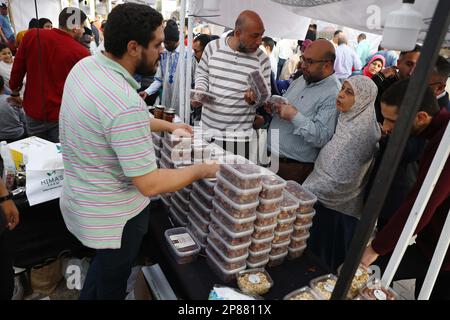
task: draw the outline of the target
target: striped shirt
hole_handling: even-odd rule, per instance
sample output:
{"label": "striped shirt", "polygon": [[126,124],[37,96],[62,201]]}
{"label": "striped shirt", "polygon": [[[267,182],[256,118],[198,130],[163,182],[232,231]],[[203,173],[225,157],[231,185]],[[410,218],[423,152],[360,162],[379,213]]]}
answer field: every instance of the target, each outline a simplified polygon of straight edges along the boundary
{"label": "striped shirt", "polygon": [[299,111],[292,121],[283,120],[277,116],[273,117],[269,130],[268,142],[271,152],[278,155],[283,158],[293,159],[301,162],[314,163],[321,148],[330,140],[334,133],[336,125],[338,113],[336,106],[336,98],[341,87],[340,83],[334,74],[316,83],[307,84],[302,76],[293,82],[284,96]]}
{"label": "striped shirt", "polygon": [[140,213],[149,203],[149,199],[141,194],[132,183],[131,178],[147,174],[157,169],[149,124],[149,114],[143,101],[135,91],[140,87],[127,70],[119,64],[100,53],[94,56],[83,59],[71,71],[65,84],[59,121],[62,150],[65,170],[64,175],[64,185],[60,201],[61,210],[67,227],[85,246],[97,249],[113,249],[120,248],[123,228],[127,221]]}
{"label": "striped shirt", "polygon": [[227,41],[228,38],[222,38],[211,42],[206,46],[200,62],[197,68],[195,80],[195,89],[212,93],[217,98],[213,104],[204,104],[202,112],[202,124],[203,128],[217,130],[221,132],[230,131],[242,131],[251,130],[254,122],[257,105],[251,106],[245,102],[244,97],[246,90],[250,88],[248,77],[251,72],[256,70],[260,70],[270,89],[270,78],[271,68],[270,61],[266,54],[260,49],[253,53],[244,53],[235,51],[228,46]]}

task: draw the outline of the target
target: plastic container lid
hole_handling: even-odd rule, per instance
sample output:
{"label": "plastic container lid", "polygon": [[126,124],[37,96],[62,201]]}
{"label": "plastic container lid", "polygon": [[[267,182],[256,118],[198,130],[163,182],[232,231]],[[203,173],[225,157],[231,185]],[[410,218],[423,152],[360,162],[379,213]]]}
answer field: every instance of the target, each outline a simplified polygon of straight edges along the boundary
{"label": "plastic container lid", "polygon": [[307,234],[307,235],[300,237],[291,236],[291,240],[294,241],[299,242],[297,241],[302,241],[307,240],[310,236],[310,234]]}
{"label": "plastic container lid", "polygon": [[292,216],[294,217],[290,217],[285,219],[278,219],[278,224],[287,224],[292,223],[296,220],[296,216]]}
{"label": "plastic container lid", "polygon": [[289,254],[290,253],[297,253],[301,251],[304,251],[307,247],[307,245],[304,245],[304,246],[297,248],[288,247]]}
{"label": "plastic container lid", "polygon": [[232,275],[236,274],[240,271],[246,269],[246,265],[243,266],[233,270],[229,270],[225,269],[215,257],[214,254],[211,254],[210,249],[209,247],[206,247],[206,254],[209,261],[213,263],[214,267],[216,267],[222,274],[224,279]]}
{"label": "plastic container lid", "polygon": [[262,220],[269,219],[276,217],[280,213],[280,209],[276,209],[278,210],[273,212],[267,213],[261,213],[258,211],[256,211],[257,220],[258,219]]}
{"label": "plastic container lid", "polygon": [[262,178],[262,188],[269,190],[275,190],[285,188],[286,184],[286,181],[277,175],[263,175]]}
{"label": "plastic container lid", "polygon": [[222,171],[223,169],[228,171],[234,175],[235,176],[242,180],[247,180],[256,179],[260,178],[261,174],[260,168],[257,165],[253,164],[246,162],[248,163],[234,164],[229,164],[225,163],[220,165],[220,170]]}
{"label": "plastic container lid", "polygon": [[260,262],[254,264],[249,262],[250,261],[246,261],[247,267],[250,268],[256,268],[265,266],[269,261],[269,259],[271,258],[267,257],[268,258]]}
{"label": "plastic container lid", "polygon": [[294,181],[291,180],[287,181],[286,190],[296,198],[300,201],[300,205],[305,205],[314,203],[317,201],[317,197],[312,193],[303,187],[298,183]]}
{"label": "plastic container lid", "polygon": [[[194,182],[193,185],[193,190],[197,191],[197,192],[211,203],[213,199],[215,197],[211,195],[204,191],[202,187],[197,183],[199,182]],[[198,197],[197,198],[197,200],[200,200]]]}
{"label": "plastic container lid", "polygon": [[255,232],[263,232],[271,230],[273,231],[276,228],[277,224],[278,223],[274,223],[274,224],[266,226],[260,226],[254,225]]}
{"label": "plastic container lid", "polygon": [[177,256],[181,258],[194,255],[199,253],[200,249],[201,249],[199,244],[189,231],[189,230],[184,227],[177,228],[167,229],[164,234],[167,242],[173,251]]}
{"label": "plastic container lid", "polygon": [[235,193],[239,195],[257,194],[261,191],[262,187],[262,186],[256,187],[258,188],[248,189],[241,189],[237,187],[230,182],[222,175],[220,171],[216,173],[217,182],[219,183],[219,182],[223,184],[228,188],[230,189]]}
{"label": "plastic container lid", "polygon": [[[188,216],[188,221],[190,224],[201,237],[201,238],[206,240],[206,238],[208,235],[208,233],[206,233],[202,230],[201,229],[191,217],[192,216]],[[189,225],[188,223],[188,227],[189,229]]]}
{"label": "plastic container lid", "polygon": [[[260,206],[261,204],[264,205],[268,205],[273,204],[278,202],[278,204],[279,202],[280,204],[283,199],[283,197],[278,197],[280,198],[270,199],[259,198]],[[277,210],[279,210],[278,208]]]}
{"label": "plastic container lid", "polygon": [[243,218],[236,218],[232,216],[214,200],[213,201],[213,208],[216,210],[218,210],[218,214],[220,214],[222,215],[233,224],[242,224],[252,222],[256,220],[256,213],[255,213],[251,216]]}
{"label": "plastic container lid", "polygon": [[167,200],[164,196],[161,196],[161,200],[165,206],[169,207],[171,206],[171,202]]}
{"label": "plastic container lid", "polygon": [[274,239],[275,235],[271,235],[273,236],[267,238],[261,239],[257,239],[252,237],[251,239],[252,243],[259,244],[270,242]]}
{"label": "plastic container lid", "polygon": [[165,167],[169,169],[173,168],[173,161],[171,160],[169,154],[168,156],[166,152],[163,148],[161,151],[161,164],[164,164]]}
{"label": "plastic container lid", "polygon": [[[314,290],[307,286],[306,286],[291,292],[284,297],[283,300],[322,300],[322,298],[318,296],[316,292]],[[299,298],[297,299],[292,299],[296,297],[299,296],[304,297],[304,299]]]}
{"label": "plastic container lid", "polygon": [[249,294],[253,294],[260,295],[267,293],[274,284],[273,280],[264,268],[256,268],[252,269],[243,270],[239,272],[237,278],[237,282],[238,286],[242,292]]}
{"label": "plastic container lid", "polygon": [[[320,296],[324,299],[328,300],[331,298],[332,292],[333,292],[337,281],[337,277],[336,276],[332,274],[328,274],[314,279],[310,281],[310,287]],[[318,287],[319,284],[321,284],[321,288]]]}
{"label": "plastic container lid", "polygon": [[198,180],[202,182],[200,183],[197,181],[195,182],[199,184],[199,187],[201,187],[201,183],[203,183],[207,186],[211,188],[214,188],[215,184],[216,184],[217,180],[216,178],[206,178],[204,179]]}
{"label": "plastic container lid", "polygon": [[279,248],[288,247],[291,241],[291,239],[289,239],[281,243],[272,243],[272,248]]}
{"label": "plastic container lid", "polygon": [[190,213],[196,217],[194,218],[196,218],[204,225],[208,225],[209,223],[209,221],[204,219],[204,217],[200,214],[191,206],[190,205],[191,211]]}
{"label": "plastic container lid", "polygon": [[288,251],[284,252],[280,254],[274,255],[270,255],[269,253],[269,260],[271,261],[281,259],[286,257],[288,253]]}
{"label": "plastic container lid", "polygon": [[236,233],[228,229],[228,227],[223,224],[220,220],[213,215],[211,215],[211,217],[212,221],[220,227],[220,229],[224,231],[229,237],[234,239],[243,237],[251,235],[253,232],[253,227],[252,229]]}
{"label": "plastic container lid", "polygon": [[183,221],[182,220],[178,215],[173,208],[170,208],[169,213],[171,218],[175,219],[174,220],[173,222],[177,225],[185,227],[187,226],[187,223]]}
{"label": "plastic container lid", "polygon": [[249,256],[259,256],[269,254],[271,250],[271,247],[268,248],[260,251],[255,252],[249,249]]}
{"label": "plastic container lid", "polygon": [[221,235],[214,230],[215,229],[211,227],[209,229],[210,231],[210,235],[213,236],[219,240],[227,249],[232,250],[239,250],[247,248],[251,245],[251,241],[249,241],[246,243],[235,245],[234,246],[230,244],[225,240],[221,237]]}
{"label": "plastic container lid", "polygon": [[216,185],[214,189],[216,197],[218,196],[219,197],[225,202],[235,209],[235,210],[239,211],[256,208],[259,204],[259,201],[253,202],[254,203],[242,204],[238,204],[233,201],[220,190],[217,185]]}
{"label": "plastic container lid", "polygon": [[165,141],[166,140],[172,143],[173,144],[177,144],[175,145],[181,144],[182,147],[186,149],[189,149],[191,145],[193,138],[194,137],[188,137],[178,136],[173,134],[169,132],[165,132],[164,135],[165,135],[165,139],[163,141],[163,143],[166,142],[167,145],[167,142]]}
{"label": "plastic container lid", "polygon": [[308,218],[313,216],[317,213],[316,212],[314,209],[312,212],[308,213],[296,213],[296,217],[301,219],[306,218]]}
{"label": "plastic container lid", "polygon": [[198,198],[195,194],[196,193],[191,193],[191,202],[192,202],[206,214],[210,214],[212,210],[212,209],[206,207]]}
{"label": "plastic container lid", "polygon": [[[367,284],[361,289],[359,295],[362,300],[398,300],[401,298],[400,297],[392,288],[384,286],[379,279],[375,279],[374,282],[370,283],[371,287],[369,289]],[[372,293],[373,296],[370,296],[369,293]]]}
{"label": "plastic container lid", "polygon": [[287,191],[284,191],[283,194],[283,199],[280,204],[280,208],[284,211],[293,210],[298,208],[299,206],[299,201]]}
{"label": "plastic container lid", "polygon": [[188,207],[190,203],[190,201],[185,199],[183,195],[179,191],[174,192],[173,195],[174,196],[178,203],[178,205],[182,204],[184,206]]}
{"label": "plastic container lid", "polygon": [[173,207],[177,213],[182,214],[185,216],[187,216],[189,213],[189,211],[184,210],[180,205],[175,197],[172,196],[171,201]]}
{"label": "plastic container lid", "polygon": [[227,263],[237,263],[247,259],[249,255],[248,252],[245,254],[239,257],[231,258],[229,258],[222,253],[221,250],[219,250],[212,240],[208,237],[207,242],[208,240],[208,245],[212,248],[214,253],[220,257],[221,259]]}
{"label": "plastic container lid", "polygon": [[294,230],[301,230],[310,229],[312,227],[312,223],[309,224],[300,226],[294,224]]}
{"label": "plastic container lid", "polygon": [[274,231],[274,235],[275,237],[277,236],[281,237],[282,236],[290,235],[294,230],[294,229],[292,226],[290,229],[283,231]]}

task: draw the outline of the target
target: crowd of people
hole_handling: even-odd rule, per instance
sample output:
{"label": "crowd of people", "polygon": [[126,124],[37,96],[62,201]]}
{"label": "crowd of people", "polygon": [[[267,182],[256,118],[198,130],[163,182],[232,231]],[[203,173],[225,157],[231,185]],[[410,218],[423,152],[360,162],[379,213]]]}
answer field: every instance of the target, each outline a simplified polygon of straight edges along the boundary
{"label": "crowd of people", "polygon": [[[38,136],[50,141],[61,143],[65,170],[60,206],[67,227],[85,246],[96,249],[80,299],[123,299],[129,274],[148,224],[150,196],[178,190],[201,178],[216,176],[218,164],[204,163],[178,169],[158,169],[150,133],[165,131],[189,136],[193,131],[189,124],[175,124],[152,118],[146,106],[157,101],[180,112],[179,93],[180,59],[192,59],[192,89],[214,96],[214,100],[192,101],[191,124],[200,122],[203,129],[213,132],[212,140],[226,150],[229,141],[244,146],[244,156],[249,157],[253,131],[264,130],[268,135],[267,152],[279,162],[278,176],[297,181],[318,197],[308,248],[334,271],[345,259],[356,227],[363,214],[363,206],[399,113],[411,77],[420,58],[421,46],[397,55],[380,47],[378,52],[371,54],[370,45],[364,34],[359,35],[356,49],[350,48],[346,35],[338,29],[331,40],[317,38],[317,26],[311,25],[303,41],[283,40],[276,43],[273,38],[264,36],[264,23],[257,13],[247,10],[239,14],[233,32],[217,37],[201,33],[193,39],[192,50],[181,57],[178,23],[172,20],[163,23],[163,16],[149,6],[127,3],[114,8],[100,29],[103,40],[95,51],[90,45],[96,34],[86,26],[87,17],[80,9],[66,8],[59,14],[58,28],[52,28],[52,21],[31,21],[28,31],[15,37],[4,31],[0,35],[5,42],[0,47],[0,139],[10,142],[28,136]],[[406,146],[372,239],[361,261],[365,265],[377,264],[383,266],[395,247],[450,119],[449,96],[445,89],[450,72],[450,62],[440,55],[429,79]],[[450,164],[447,160],[416,231],[417,243],[409,248],[396,278],[417,278],[416,291],[420,289],[450,206]],[[450,299],[450,255],[448,251],[431,298]],[[248,74],[258,72],[271,94],[283,96],[284,101],[263,102],[249,85]],[[18,222],[18,213],[0,182],[0,204],[10,231]],[[0,298],[10,298],[11,282],[11,259],[0,259]],[[78,10],[81,19],[74,24],[71,18],[74,10]],[[0,235],[0,255],[7,251]],[[11,41],[19,43],[16,54]]]}

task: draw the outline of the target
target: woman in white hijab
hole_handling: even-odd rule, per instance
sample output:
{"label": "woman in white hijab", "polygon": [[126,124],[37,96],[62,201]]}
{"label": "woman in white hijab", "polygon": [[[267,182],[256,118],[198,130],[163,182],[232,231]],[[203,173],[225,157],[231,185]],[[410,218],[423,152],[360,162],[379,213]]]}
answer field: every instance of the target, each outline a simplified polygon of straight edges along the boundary
{"label": "woman in white hijab", "polygon": [[381,131],[376,119],[374,104],[377,94],[377,87],[370,78],[363,76],[357,76],[346,79],[337,98],[336,105],[340,112],[335,132],[332,138],[321,150],[315,163],[314,169],[302,185],[318,197],[318,202],[308,245],[310,249],[324,261],[331,269],[335,269],[343,262],[353,236],[354,231],[362,212],[365,189],[378,147],[378,142],[381,137]]}

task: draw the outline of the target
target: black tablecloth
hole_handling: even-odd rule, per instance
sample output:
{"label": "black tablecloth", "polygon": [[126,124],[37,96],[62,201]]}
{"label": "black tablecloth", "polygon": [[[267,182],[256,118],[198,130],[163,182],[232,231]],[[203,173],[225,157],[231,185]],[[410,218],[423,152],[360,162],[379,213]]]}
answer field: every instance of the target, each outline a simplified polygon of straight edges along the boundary
{"label": "black tablecloth", "polygon": [[[144,249],[154,262],[159,263],[169,282],[176,293],[182,299],[207,299],[210,291],[215,284],[223,284],[219,277],[210,269],[206,262],[205,257],[199,256],[197,260],[191,263],[182,265],[176,263],[170,252],[164,237],[164,233],[166,229],[173,227],[170,222],[167,211],[161,203],[158,201],[151,204],[151,210],[149,232],[144,242]],[[330,272],[326,267],[322,265],[318,259],[306,250],[304,256],[294,260],[286,260],[282,265],[272,268],[266,269],[274,281],[274,285],[271,289],[264,297],[266,299],[281,299],[290,292],[303,286],[308,285],[310,280],[316,277],[326,274]],[[236,287],[236,280],[226,284],[228,286]]]}
{"label": "black tablecloth", "polygon": [[19,196],[14,199],[20,215],[20,221],[17,227],[12,231],[6,233],[5,240],[14,258],[14,265],[18,267],[28,268],[45,263],[50,259],[54,258],[66,251],[76,255],[84,256],[90,251],[81,244],[67,229],[62,217],[59,206],[59,199],[50,201],[30,207],[28,202],[25,196]]}

